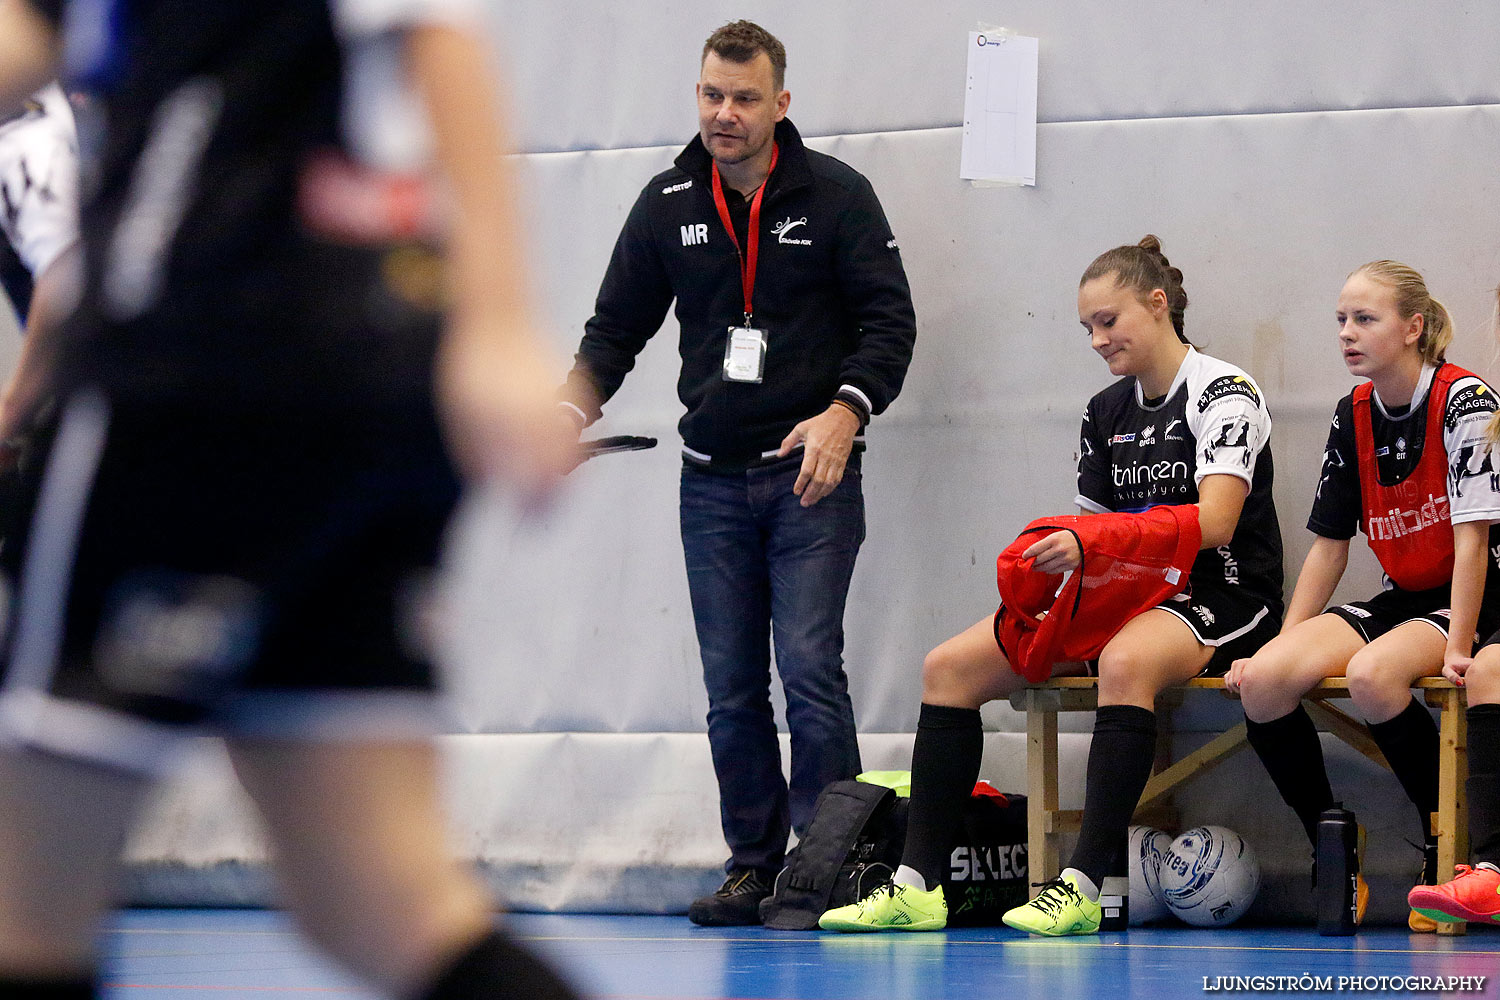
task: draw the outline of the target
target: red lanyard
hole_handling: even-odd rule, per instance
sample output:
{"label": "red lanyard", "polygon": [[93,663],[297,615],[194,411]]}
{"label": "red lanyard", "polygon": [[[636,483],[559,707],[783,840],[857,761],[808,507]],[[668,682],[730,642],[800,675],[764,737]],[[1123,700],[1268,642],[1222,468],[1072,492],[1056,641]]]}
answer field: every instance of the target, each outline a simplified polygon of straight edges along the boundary
{"label": "red lanyard", "polygon": [[711,171],[713,196],[718,213],[731,241],[740,257],[745,319],[745,325],[749,326],[752,313],[752,301],[757,268],[760,231],[759,221],[762,200],[779,156],[779,145],[773,142],[773,153],[766,177],[751,201],[746,249],[742,251],[734,230],[717,165],[713,163]]}

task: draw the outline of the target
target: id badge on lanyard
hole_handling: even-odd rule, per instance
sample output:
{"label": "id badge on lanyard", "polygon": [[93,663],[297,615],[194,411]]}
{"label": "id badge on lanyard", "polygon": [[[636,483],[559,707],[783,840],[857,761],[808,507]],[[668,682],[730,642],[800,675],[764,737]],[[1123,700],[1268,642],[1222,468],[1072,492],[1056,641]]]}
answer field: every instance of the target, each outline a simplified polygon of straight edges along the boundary
{"label": "id badge on lanyard", "polygon": [[752,383],[762,383],[768,336],[768,331],[751,326],[747,325],[729,327],[723,366],[723,377],[726,381]]}
{"label": "id badge on lanyard", "polygon": [[763,381],[770,331],[753,322],[753,293],[758,262],[760,209],[765,192],[779,156],[779,146],[773,145],[773,152],[766,178],[752,200],[747,231],[747,246],[742,253],[729,213],[718,169],[715,164],[711,170],[714,201],[724,227],[740,258],[742,286],[744,301],[744,322],[740,325],[728,327],[723,365],[723,379],[730,382],[759,383]]}

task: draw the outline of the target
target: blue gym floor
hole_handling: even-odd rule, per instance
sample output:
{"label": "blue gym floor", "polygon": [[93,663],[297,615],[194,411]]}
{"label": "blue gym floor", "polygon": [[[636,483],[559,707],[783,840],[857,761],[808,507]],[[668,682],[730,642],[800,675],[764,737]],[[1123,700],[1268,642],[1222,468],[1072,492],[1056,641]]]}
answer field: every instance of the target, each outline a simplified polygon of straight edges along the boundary
{"label": "blue gym floor", "polygon": [[[929,1000],[936,998],[1089,997],[1144,1000],[1269,992],[1435,995],[1417,980],[1342,986],[1338,977],[1487,977],[1478,996],[1500,997],[1500,931],[1476,928],[1466,937],[1415,936],[1396,928],[1368,929],[1351,938],[1322,938],[1309,928],[1135,929],[1126,934],[1055,940],[1032,938],[1001,927],[933,933],[859,936],[694,927],[683,917],[563,915],[511,915],[505,919],[512,930],[561,966],[587,994],[607,1000]],[[312,952],[280,913],[243,910],[136,910],[118,914],[107,931],[106,996],[112,1000],[226,1000],[275,996],[372,997]],[[1218,976],[1304,977],[1303,989],[1262,980],[1260,989],[1219,981]],[[1321,977],[1331,977],[1331,991],[1309,989]]]}

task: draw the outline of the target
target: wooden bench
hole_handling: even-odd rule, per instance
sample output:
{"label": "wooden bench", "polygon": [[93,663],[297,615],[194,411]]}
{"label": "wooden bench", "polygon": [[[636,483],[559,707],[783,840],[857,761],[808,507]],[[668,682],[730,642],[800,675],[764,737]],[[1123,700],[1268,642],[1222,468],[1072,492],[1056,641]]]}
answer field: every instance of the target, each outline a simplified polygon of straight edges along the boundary
{"label": "wooden bench", "polygon": [[[1058,712],[1093,711],[1097,708],[1097,678],[1061,677],[1012,693],[1011,706],[1027,715],[1028,868],[1036,881],[1052,878],[1060,871],[1060,837],[1080,830],[1082,811],[1059,809],[1058,776]],[[1436,817],[1439,873],[1452,872],[1455,863],[1467,859],[1467,825],[1462,790],[1467,773],[1464,691],[1442,678],[1423,678],[1415,685],[1429,706],[1439,708],[1440,755],[1439,808]],[[1223,761],[1248,746],[1245,723],[1241,722],[1175,762],[1158,767],[1145,788],[1137,808],[1138,813],[1162,804],[1177,786]],[[1326,701],[1349,697],[1346,677],[1325,680],[1305,696],[1306,707],[1317,724],[1383,767],[1389,767],[1361,722]],[[1200,691],[1217,692],[1220,697],[1234,699],[1221,678],[1197,678],[1162,693],[1168,698]],[[1463,934],[1464,923],[1440,923],[1439,934]]]}

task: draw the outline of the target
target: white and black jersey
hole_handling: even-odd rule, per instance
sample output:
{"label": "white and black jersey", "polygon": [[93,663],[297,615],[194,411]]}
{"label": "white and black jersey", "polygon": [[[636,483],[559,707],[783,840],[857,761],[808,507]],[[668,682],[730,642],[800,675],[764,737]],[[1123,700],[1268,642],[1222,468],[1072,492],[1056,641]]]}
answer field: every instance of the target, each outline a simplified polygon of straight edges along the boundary
{"label": "white and black jersey", "polygon": [[[66,78],[91,92],[91,104],[78,123],[91,178],[82,209],[86,276],[82,305],[67,329],[61,362],[63,387],[97,384],[111,393],[265,405],[275,400],[332,394],[343,400],[426,394],[437,333],[437,255],[415,239],[375,237],[358,246],[310,223],[309,192],[326,193],[330,185],[310,185],[310,170],[330,160],[376,171],[417,165],[431,144],[400,70],[400,31],[415,24],[467,19],[469,0],[215,0],[211,2],[29,0],[62,31]],[[351,168],[341,178],[365,177]]]}
{"label": "white and black jersey", "polygon": [[76,241],[78,233],[78,154],[74,119],[66,97],[57,84],[51,84],[31,96],[19,112],[0,123],[0,231],[5,243],[0,278],[19,316],[24,319],[30,301],[32,278],[39,275]]}
{"label": "white and black jersey", "polygon": [[[1486,432],[1497,407],[1495,393],[1476,376],[1456,378],[1446,396],[1441,441],[1426,441],[1432,381],[1437,367],[1428,365],[1424,367],[1412,399],[1402,407],[1381,399],[1378,392],[1372,392],[1370,412],[1375,465],[1380,483],[1397,483],[1412,475],[1427,447],[1443,447],[1446,457],[1448,514],[1453,524],[1477,521],[1500,522],[1500,470],[1495,453],[1487,445]],[[1363,505],[1351,392],[1337,403],[1326,446],[1320,476],[1307,526],[1314,534],[1335,539],[1350,539],[1360,527]],[[1500,526],[1491,525],[1490,549],[1493,553],[1500,542]]]}
{"label": "white and black jersey", "polygon": [[1090,399],[1084,415],[1079,451],[1077,505],[1089,512],[1139,512],[1158,505],[1197,504],[1198,485],[1206,475],[1227,474],[1244,480],[1250,488],[1230,543],[1200,552],[1190,576],[1194,585],[1231,586],[1258,598],[1279,615],[1283,577],[1281,536],[1272,498],[1273,466],[1270,444],[1271,420],[1260,391],[1251,378],[1235,366],[1190,349],[1168,391],[1162,399],[1146,400],[1135,377],[1123,378]]}

